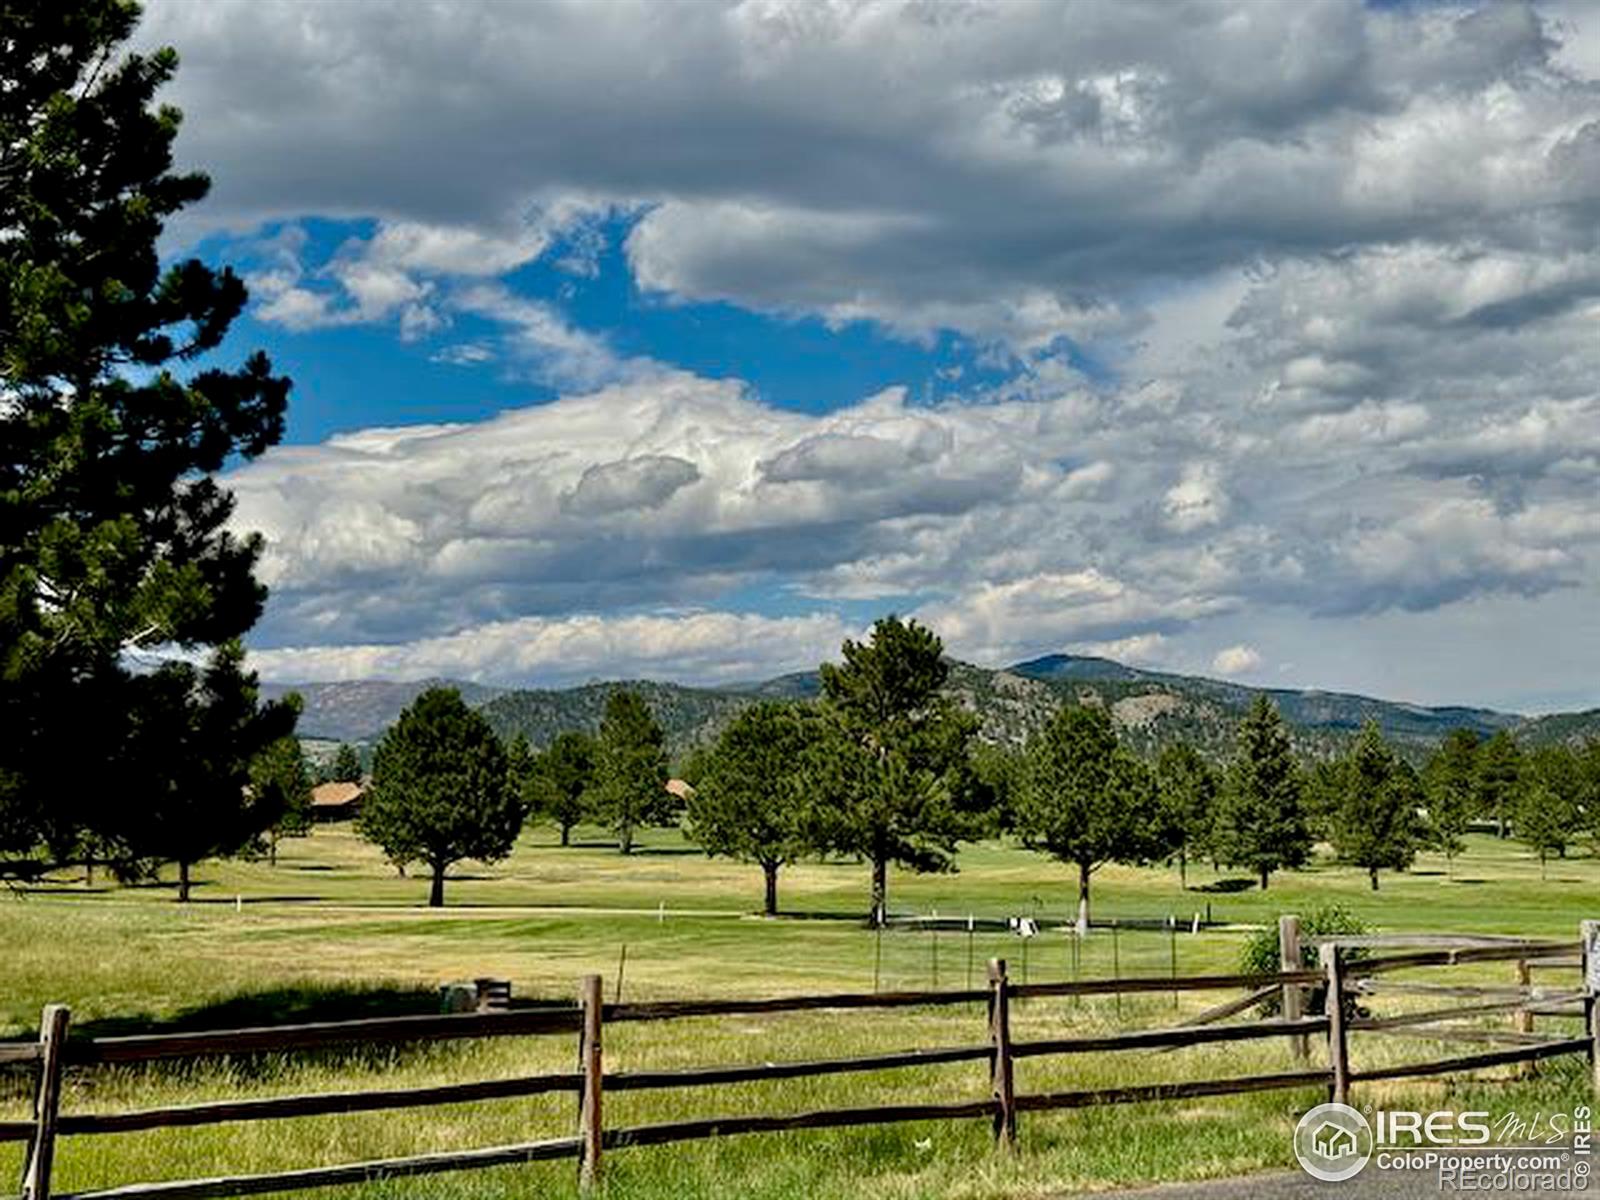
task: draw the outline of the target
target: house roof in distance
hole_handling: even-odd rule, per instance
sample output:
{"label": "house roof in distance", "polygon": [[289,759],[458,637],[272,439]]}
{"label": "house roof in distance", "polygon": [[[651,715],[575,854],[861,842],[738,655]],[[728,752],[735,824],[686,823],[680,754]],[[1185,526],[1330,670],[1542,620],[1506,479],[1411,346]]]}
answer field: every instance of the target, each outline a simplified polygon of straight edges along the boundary
{"label": "house roof in distance", "polygon": [[361,797],[365,789],[363,785],[358,783],[333,781],[317,785],[312,792],[312,807],[340,807],[350,804]]}

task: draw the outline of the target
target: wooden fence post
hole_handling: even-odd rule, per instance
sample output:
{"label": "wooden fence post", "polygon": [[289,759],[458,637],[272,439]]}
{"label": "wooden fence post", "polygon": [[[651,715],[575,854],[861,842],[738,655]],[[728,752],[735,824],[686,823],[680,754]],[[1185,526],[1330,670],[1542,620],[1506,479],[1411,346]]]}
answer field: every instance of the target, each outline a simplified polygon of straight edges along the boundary
{"label": "wooden fence post", "polygon": [[1337,942],[1326,942],[1320,946],[1320,959],[1327,978],[1326,1014],[1329,1022],[1328,1031],[1329,1060],[1332,1075],[1330,1093],[1330,1098],[1334,1103],[1348,1104],[1349,1076],[1349,1062],[1343,998],[1343,971]]}
{"label": "wooden fence post", "polygon": [[[1287,972],[1302,970],[1300,929],[1298,915],[1284,914],[1279,916],[1280,970]],[[1303,1015],[1303,989],[1299,984],[1285,984],[1282,989],[1281,1015],[1285,1021],[1299,1020]],[[1296,1059],[1305,1060],[1309,1054],[1308,1038],[1301,1033],[1289,1037],[1291,1053]]]}
{"label": "wooden fence post", "polygon": [[600,975],[590,975],[583,978],[581,992],[582,1020],[580,1038],[580,1069],[583,1077],[580,1104],[580,1187],[585,1191],[591,1190],[598,1182],[601,1170],[603,1061],[602,1051],[603,981]]}
{"label": "wooden fence post", "polygon": [[994,1121],[995,1136],[1001,1147],[1009,1150],[1015,1146],[1016,1122],[1009,1014],[1009,987],[1005,960],[996,958],[989,961],[990,996],[989,1001],[989,1021],[992,1050],[991,1059],[992,1095],[998,1106]]}
{"label": "wooden fence post", "polygon": [[[1519,959],[1516,963],[1516,974],[1518,987],[1522,990],[1525,1005],[1531,1004],[1530,990],[1532,982],[1532,972],[1529,962],[1525,959]],[[1534,1017],[1530,1008],[1525,1006],[1515,1011],[1515,1027],[1518,1033],[1530,1036],[1534,1030]],[[1524,1078],[1535,1076],[1537,1067],[1533,1059],[1520,1064],[1519,1074]]]}
{"label": "wooden fence post", "polygon": [[40,1028],[41,1063],[34,1109],[35,1127],[26,1161],[21,1200],[49,1200],[52,1169],[61,1092],[65,1045],[70,1019],[68,1006],[52,1004],[44,1007]]}
{"label": "wooden fence post", "polygon": [[1588,1054],[1594,1091],[1600,1095],[1600,1011],[1597,1011],[1596,998],[1600,990],[1600,921],[1583,920],[1580,927],[1583,980],[1585,1031],[1589,1038]]}

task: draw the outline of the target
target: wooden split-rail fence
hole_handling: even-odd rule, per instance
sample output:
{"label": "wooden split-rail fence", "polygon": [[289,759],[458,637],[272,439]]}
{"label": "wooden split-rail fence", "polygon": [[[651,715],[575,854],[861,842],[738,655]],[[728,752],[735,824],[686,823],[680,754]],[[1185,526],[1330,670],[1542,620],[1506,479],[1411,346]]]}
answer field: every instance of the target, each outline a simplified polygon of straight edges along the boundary
{"label": "wooden split-rail fence", "polygon": [[[600,976],[585,977],[574,1008],[496,1011],[70,1040],[68,1008],[47,1006],[37,1041],[0,1043],[0,1065],[33,1064],[38,1071],[32,1120],[0,1121],[0,1142],[25,1142],[22,1200],[192,1200],[253,1195],[559,1159],[577,1159],[583,1184],[595,1184],[607,1151],[740,1134],[937,1120],[988,1119],[1001,1148],[1015,1144],[1018,1114],[1320,1086],[1336,1101],[1347,1101],[1353,1085],[1379,1080],[1446,1075],[1573,1054],[1587,1054],[1600,1089],[1600,1027],[1594,1000],[1600,984],[1600,922],[1585,922],[1577,943],[1445,936],[1336,938],[1319,942],[1320,967],[1249,975],[1154,976],[1017,985],[1000,959],[991,960],[985,989],[605,1004]],[[513,1144],[265,1173],[131,1184],[86,1192],[51,1193],[52,1166],[58,1138],[485,1101],[557,1092],[579,1097],[576,1135]],[[442,1085],[242,1099],[103,1113],[62,1112],[65,1068],[350,1046],[576,1033],[579,1047],[578,1071]],[[603,1052],[603,1029],[613,1023],[822,1010],[888,1010],[973,1004],[984,1005],[986,1036],[981,1043],[847,1058],[651,1071],[607,1072]],[[781,1114],[740,1114],[629,1127],[607,1127],[602,1108],[607,1093],[779,1080],[962,1062],[986,1062],[989,1097],[945,1103],[904,1103]],[[1252,1075],[1035,1094],[1016,1089],[1014,1063],[1032,1057],[1172,1048],[1285,1037],[1301,1069]],[[1011,1007],[1015,999],[1234,990],[1247,993],[1170,1027],[1026,1041],[1011,1037]],[[1350,1059],[1350,1035],[1357,1032],[1462,1041],[1506,1042],[1503,1048],[1427,1061],[1355,1069]],[[1421,983],[1393,978],[1399,972],[1496,961],[1515,963],[1518,983],[1507,987]],[[1306,992],[1320,987],[1328,997],[1418,996],[1466,1002],[1380,1016],[1352,1015],[1352,1005],[1324,1002],[1322,1013],[1304,1014]],[[1582,986],[1560,991],[1532,986],[1534,968],[1581,969]],[[1583,1017],[1582,1037],[1547,1037],[1532,1031],[1538,1015]],[[1295,917],[1279,924],[1283,964],[1302,962],[1301,938]],[[1450,1022],[1509,1013],[1517,1027],[1503,1032]],[[1276,999],[1281,1015],[1241,1023],[1222,1022]],[[1327,1066],[1310,1065],[1311,1038],[1326,1040]]]}

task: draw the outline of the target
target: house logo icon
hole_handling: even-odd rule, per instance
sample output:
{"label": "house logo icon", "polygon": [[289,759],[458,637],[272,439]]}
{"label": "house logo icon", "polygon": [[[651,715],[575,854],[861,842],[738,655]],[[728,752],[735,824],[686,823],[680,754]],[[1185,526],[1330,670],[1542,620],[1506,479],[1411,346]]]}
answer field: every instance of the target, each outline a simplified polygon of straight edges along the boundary
{"label": "house logo icon", "polygon": [[1373,1141],[1371,1127],[1361,1112],[1347,1105],[1329,1103],[1317,1106],[1303,1115],[1296,1128],[1293,1141],[1296,1157],[1305,1171],[1318,1180],[1336,1182],[1352,1178],[1364,1168],[1372,1153]]}

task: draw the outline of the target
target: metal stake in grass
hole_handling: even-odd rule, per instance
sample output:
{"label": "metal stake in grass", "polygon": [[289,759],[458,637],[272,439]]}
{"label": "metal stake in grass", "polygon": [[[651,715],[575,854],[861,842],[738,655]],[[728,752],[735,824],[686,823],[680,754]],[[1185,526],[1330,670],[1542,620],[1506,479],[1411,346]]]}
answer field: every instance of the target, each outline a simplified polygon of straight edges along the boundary
{"label": "metal stake in grass", "polygon": [[974,955],[974,916],[969,912],[967,923],[966,987],[967,992],[972,990],[972,978]]}
{"label": "metal stake in grass", "polygon": [[935,912],[933,922],[930,926],[931,937],[930,941],[931,959],[932,989],[936,991],[939,986],[938,955],[938,934],[937,913]]}
{"label": "metal stake in grass", "polygon": [[[1175,984],[1178,976],[1177,959],[1176,917],[1169,914],[1168,921],[1170,976]],[[1179,1006],[1179,994],[1175,985],[1172,992],[1172,1004],[1175,1011]]]}
{"label": "metal stake in grass", "polygon": [[614,1003],[620,1004],[622,999],[624,975],[627,957],[627,947],[625,943],[621,946],[615,989]]}

